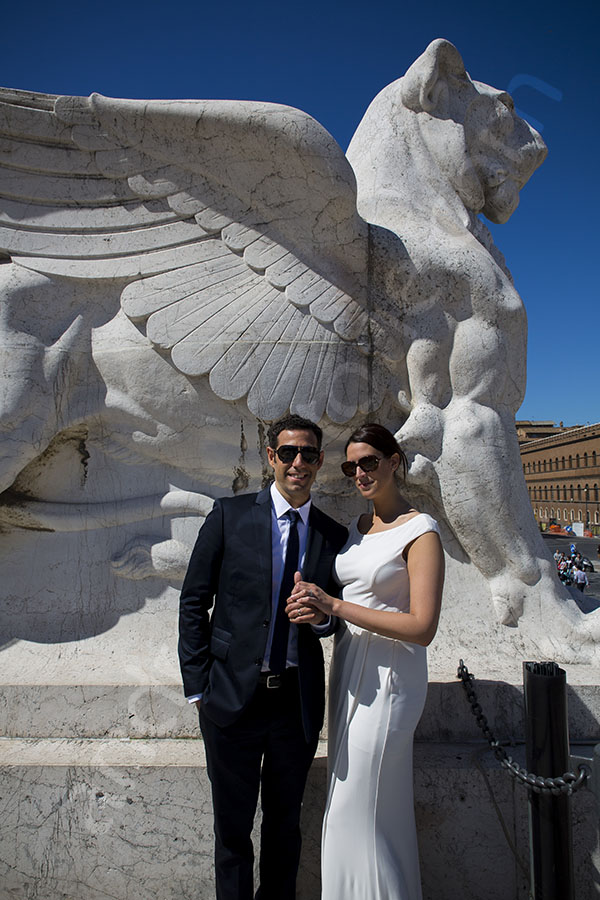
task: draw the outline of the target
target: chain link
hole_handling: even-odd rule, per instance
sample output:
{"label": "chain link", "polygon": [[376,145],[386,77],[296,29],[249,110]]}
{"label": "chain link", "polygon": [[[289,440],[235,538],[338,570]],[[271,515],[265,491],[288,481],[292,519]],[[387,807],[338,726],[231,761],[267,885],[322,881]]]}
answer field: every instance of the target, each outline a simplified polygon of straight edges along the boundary
{"label": "chain link", "polygon": [[568,772],[554,778],[546,778],[529,773],[509,756],[492,733],[477,697],[473,685],[474,676],[470,674],[462,659],[459,663],[457,674],[461,681],[477,723],[489,744],[496,758],[500,763],[517,781],[536,793],[548,793],[556,796],[565,795],[569,796],[583,786],[591,775],[591,768],[585,764],[578,765],[578,774]]}

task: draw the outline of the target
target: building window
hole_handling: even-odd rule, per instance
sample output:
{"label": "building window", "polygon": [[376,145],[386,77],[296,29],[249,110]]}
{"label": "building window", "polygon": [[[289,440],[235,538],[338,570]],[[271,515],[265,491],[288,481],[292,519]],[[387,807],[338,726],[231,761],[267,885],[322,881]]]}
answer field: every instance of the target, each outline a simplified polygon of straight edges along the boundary
{"label": "building window", "polygon": [[582,521],[582,515],[581,510],[578,510],[577,515],[577,521],[580,522]]}
{"label": "building window", "polygon": [[546,506],[545,511],[545,518],[548,519],[548,509]]}
{"label": "building window", "polygon": [[579,468],[580,466],[580,459],[579,454],[576,454],[576,467]]}
{"label": "building window", "polygon": [[573,521],[574,519],[574,512],[572,508],[570,511],[570,520]]}
{"label": "building window", "polygon": [[596,524],[596,525],[600,524],[600,514],[597,509],[594,514],[594,524]]}
{"label": "building window", "polygon": [[574,499],[574,495],[573,486],[571,483],[569,487],[570,493],[570,500],[573,501]]}
{"label": "building window", "polygon": [[556,515],[557,522],[558,521],[560,521],[561,517],[561,512],[560,508],[557,508]]}
{"label": "building window", "polygon": [[583,455],[583,463],[584,467],[587,467],[588,465],[588,456],[586,451]]}
{"label": "building window", "polygon": [[593,451],[592,456],[592,464],[594,468],[597,464],[597,455],[596,451]]}
{"label": "building window", "polygon": [[551,518],[555,518],[555,512],[554,508],[551,507],[550,512],[550,516]]}
{"label": "building window", "polygon": [[568,519],[568,512],[567,508],[564,508],[563,513],[564,513],[564,517],[565,523]]}
{"label": "building window", "polygon": [[598,485],[596,482],[594,485],[594,500],[597,501],[599,500],[599,492]]}
{"label": "building window", "polygon": [[565,458],[563,455],[561,459],[562,463],[562,468],[564,471],[565,467]]}
{"label": "building window", "polygon": [[578,501],[581,501],[582,499],[582,491],[581,486],[579,483],[577,486],[577,497]]}
{"label": "building window", "polygon": [[571,469],[572,467],[572,457],[570,454],[568,457],[568,468]]}

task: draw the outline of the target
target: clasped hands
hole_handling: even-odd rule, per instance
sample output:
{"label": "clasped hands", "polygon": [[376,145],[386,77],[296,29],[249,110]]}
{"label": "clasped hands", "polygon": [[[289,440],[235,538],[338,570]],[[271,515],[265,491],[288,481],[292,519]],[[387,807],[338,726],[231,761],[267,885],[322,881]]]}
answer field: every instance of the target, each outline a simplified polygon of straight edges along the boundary
{"label": "clasped hands", "polygon": [[301,572],[296,572],[294,578],[295,584],[291,595],[288,599],[286,605],[286,613],[293,624],[304,624],[319,625],[324,623],[333,613],[334,598],[325,593],[321,588],[314,584],[302,581]]}

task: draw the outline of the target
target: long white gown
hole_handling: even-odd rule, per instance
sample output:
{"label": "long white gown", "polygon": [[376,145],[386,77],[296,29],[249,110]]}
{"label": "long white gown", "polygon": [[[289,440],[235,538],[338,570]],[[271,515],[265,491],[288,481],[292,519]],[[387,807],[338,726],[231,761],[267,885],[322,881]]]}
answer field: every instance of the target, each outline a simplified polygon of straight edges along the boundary
{"label": "long white gown", "polygon": [[[427,687],[426,649],[422,646],[383,637],[348,624],[337,633],[330,678],[328,795],[323,827],[322,854],[322,900],[422,900],[413,797],[413,734],[423,709]],[[426,514],[420,514],[390,530],[362,536],[353,522],[347,543],[338,556],[335,570],[346,600],[379,610],[409,611],[408,574],[402,552],[409,543],[426,532],[439,532],[436,521]]]}

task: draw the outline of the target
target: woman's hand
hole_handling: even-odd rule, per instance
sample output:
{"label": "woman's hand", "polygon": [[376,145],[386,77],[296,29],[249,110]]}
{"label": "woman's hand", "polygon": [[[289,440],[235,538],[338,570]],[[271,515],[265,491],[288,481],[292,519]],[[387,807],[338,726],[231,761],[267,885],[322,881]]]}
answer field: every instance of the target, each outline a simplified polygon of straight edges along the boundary
{"label": "woman's hand", "polygon": [[333,613],[333,605],[336,599],[326,594],[321,588],[314,584],[301,581],[301,572],[295,572],[295,585],[291,595],[288,599],[286,605],[286,612],[292,624],[304,624],[319,625],[324,623]]}
{"label": "woman's hand", "polygon": [[[293,624],[309,623],[314,625],[324,621],[325,616],[333,616],[379,635],[426,646],[430,643],[435,634],[439,617],[444,573],[444,558],[439,536],[434,532],[426,532],[415,539],[405,551],[410,588],[410,606],[408,612],[375,609],[340,598],[331,597],[316,585],[302,581],[300,573],[295,574],[296,584],[286,606],[286,611]],[[314,616],[320,613],[323,617],[317,620]]]}

